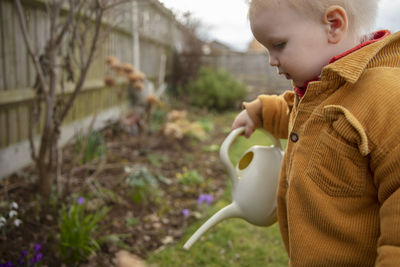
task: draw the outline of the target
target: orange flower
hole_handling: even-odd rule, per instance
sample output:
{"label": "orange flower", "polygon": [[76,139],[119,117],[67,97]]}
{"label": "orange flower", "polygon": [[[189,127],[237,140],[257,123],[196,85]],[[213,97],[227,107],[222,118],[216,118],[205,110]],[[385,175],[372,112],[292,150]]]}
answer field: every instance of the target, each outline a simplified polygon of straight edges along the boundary
{"label": "orange flower", "polygon": [[176,139],[181,139],[183,138],[184,134],[182,130],[177,124],[173,123],[166,123],[163,130],[164,134],[165,135],[171,138]]}
{"label": "orange flower", "polygon": [[128,76],[128,80],[133,83],[133,82],[140,81],[140,76],[136,73],[130,73]]}
{"label": "orange flower", "polygon": [[134,88],[138,90],[142,90],[144,87],[142,82],[138,80],[135,81],[131,83]]}
{"label": "orange flower", "polygon": [[146,76],[145,74],[139,71],[135,72],[128,73],[128,76],[127,77],[130,82],[143,81],[145,80]]}
{"label": "orange flower", "polygon": [[173,110],[169,112],[167,116],[168,121],[175,121],[185,119],[187,115],[187,112],[185,110],[181,111],[177,110]]}
{"label": "orange flower", "polygon": [[121,64],[121,66],[124,72],[129,75],[129,74],[133,74],[134,72],[134,67],[129,63],[123,63],[125,64]]}
{"label": "orange flower", "polygon": [[149,95],[146,99],[146,103],[150,105],[158,104],[160,103],[160,99],[155,95]]}
{"label": "orange flower", "polygon": [[146,79],[146,75],[142,72],[139,71],[137,72],[136,73],[141,81],[145,80]]}
{"label": "orange flower", "polygon": [[110,76],[105,76],[104,78],[104,82],[106,86],[108,86],[112,87],[116,85],[116,83],[114,77]]}
{"label": "orange flower", "polygon": [[119,75],[124,75],[124,73],[123,64],[119,63],[113,63],[115,64],[111,65],[111,68]]}
{"label": "orange flower", "polygon": [[119,64],[119,61],[116,57],[112,56],[108,56],[105,61],[108,65],[112,66],[116,64]]}

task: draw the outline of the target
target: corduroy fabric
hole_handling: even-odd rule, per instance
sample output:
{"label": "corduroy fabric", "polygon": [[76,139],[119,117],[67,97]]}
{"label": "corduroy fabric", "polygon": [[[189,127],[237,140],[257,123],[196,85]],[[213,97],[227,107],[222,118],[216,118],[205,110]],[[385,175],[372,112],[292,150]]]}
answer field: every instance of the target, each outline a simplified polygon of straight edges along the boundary
{"label": "corduroy fabric", "polygon": [[395,33],[377,42],[364,47],[324,67],[321,74],[321,80],[309,83],[305,95],[301,100],[292,92],[287,92],[281,96],[259,96],[257,100],[243,104],[258,127],[263,127],[278,137],[296,134],[299,139],[294,142],[289,139],[282,165],[277,198],[278,208],[278,219],[282,236],[290,258],[290,266],[400,266],[400,73],[400,33]]}

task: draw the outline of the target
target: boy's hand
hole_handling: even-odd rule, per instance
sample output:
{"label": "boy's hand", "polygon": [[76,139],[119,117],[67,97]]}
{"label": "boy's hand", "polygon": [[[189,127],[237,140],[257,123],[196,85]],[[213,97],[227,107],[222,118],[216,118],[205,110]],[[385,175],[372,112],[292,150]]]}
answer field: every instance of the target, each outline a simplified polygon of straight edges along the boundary
{"label": "boy's hand", "polygon": [[255,125],[254,123],[248,114],[247,110],[243,110],[237,115],[232,125],[232,129],[235,129],[239,127],[245,127],[244,137],[249,138],[254,131],[255,129]]}

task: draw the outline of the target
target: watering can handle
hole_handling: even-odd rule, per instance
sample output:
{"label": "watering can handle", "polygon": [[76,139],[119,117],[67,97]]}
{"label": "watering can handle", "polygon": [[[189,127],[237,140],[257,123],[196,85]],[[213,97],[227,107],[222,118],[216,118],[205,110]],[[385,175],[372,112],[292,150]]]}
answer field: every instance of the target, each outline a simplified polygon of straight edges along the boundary
{"label": "watering can handle", "polygon": [[[232,163],[229,157],[229,149],[234,140],[241,134],[245,131],[245,127],[239,127],[230,132],[230,133],[226,138],[222,144],[220,148],[220,158],[223,163],[228,170],[229,176],[230,176],[232,181],[232,186],[233,184],[234,188],[238,180],[238,178],[235,171],[235,168]],[[281,150],[282,150],[282,146],[280,141],[267,131],[263,130],[263,131],[266,135],[270,137],[273,142],[273,144]]]}
{"label": "watering can handle", "polygon": [[246,127],[239,127],[230,132],[230,133],[226,138],[222,144],[220,148],[220,158],[223,164],[224,164],[228,171],[229,176],[231,177],[232,185],[235,188],[238,179],[236,175],[235,168],[232,163],[229,157],[229,149],[234,140],[242,133],[244,132],[245,128]]}

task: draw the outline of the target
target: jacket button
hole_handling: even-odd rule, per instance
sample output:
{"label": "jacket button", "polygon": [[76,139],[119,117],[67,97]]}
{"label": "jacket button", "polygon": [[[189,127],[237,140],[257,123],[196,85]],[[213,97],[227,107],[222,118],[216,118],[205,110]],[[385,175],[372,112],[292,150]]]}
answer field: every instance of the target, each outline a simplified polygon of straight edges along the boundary
{"label": "jacket button", "polygon": [[299,140],[299,138],[298,134],[292,132],[290,135],[290,140],[295,143]]}

